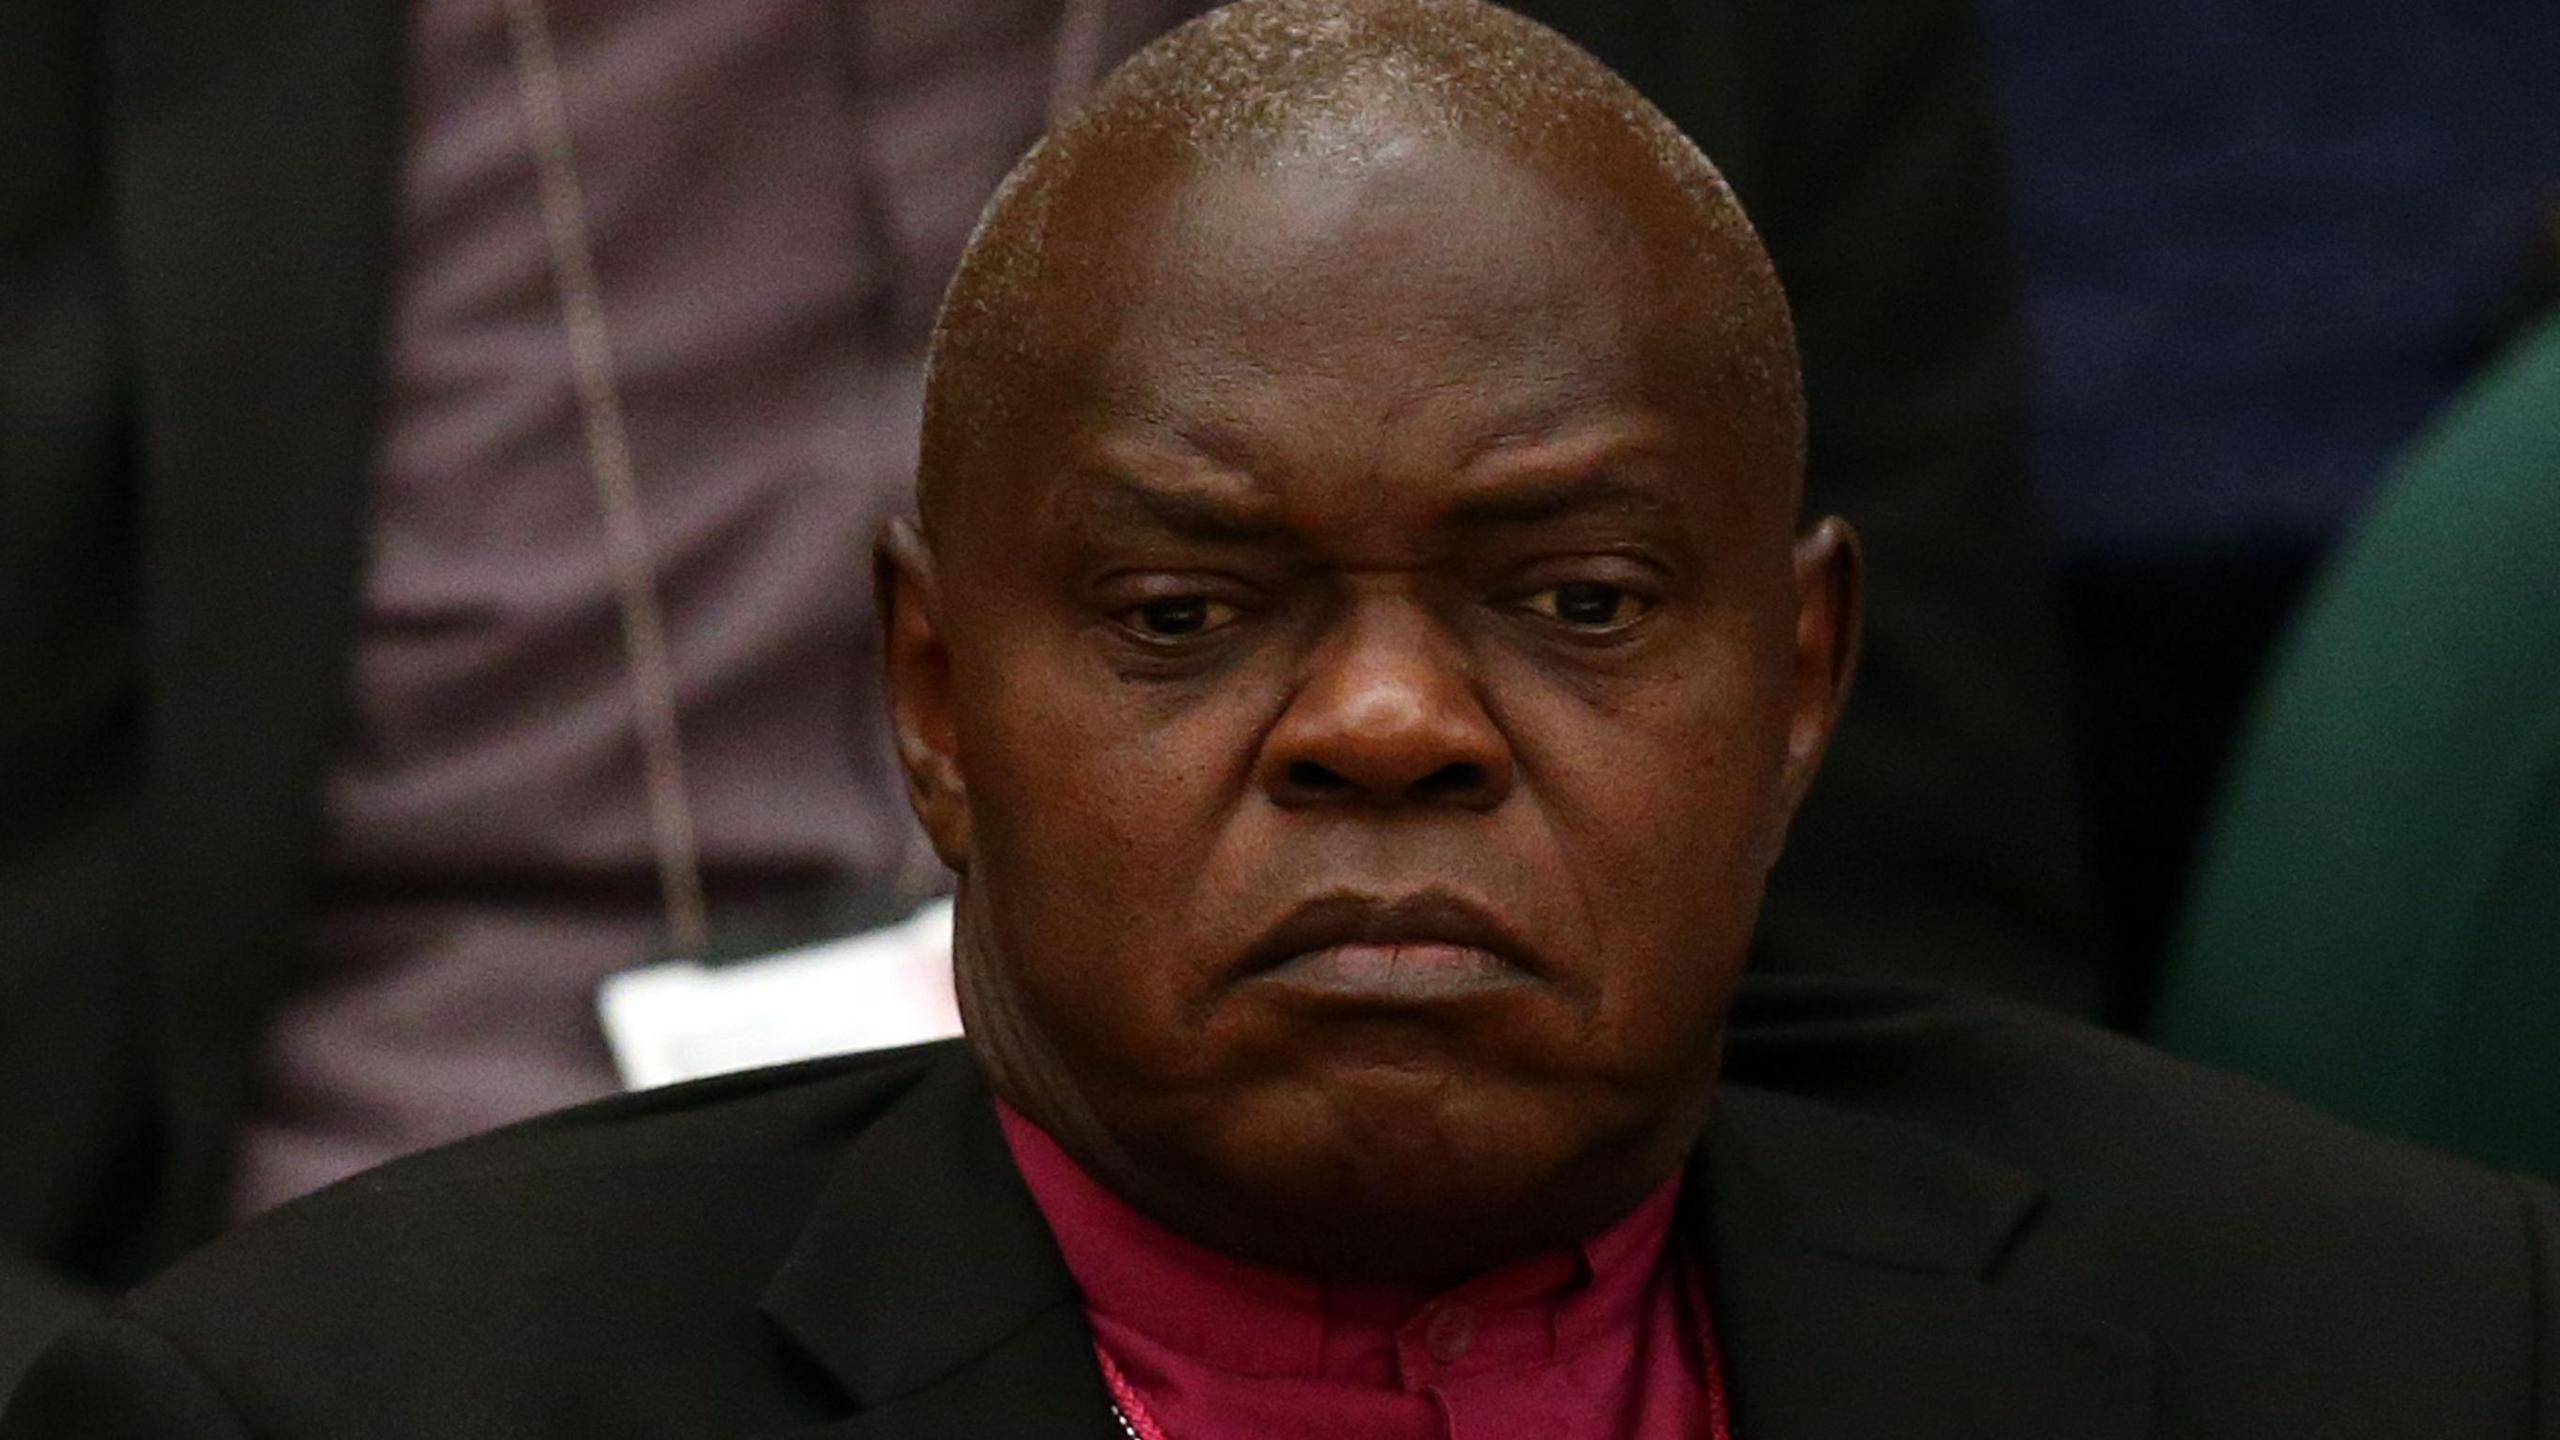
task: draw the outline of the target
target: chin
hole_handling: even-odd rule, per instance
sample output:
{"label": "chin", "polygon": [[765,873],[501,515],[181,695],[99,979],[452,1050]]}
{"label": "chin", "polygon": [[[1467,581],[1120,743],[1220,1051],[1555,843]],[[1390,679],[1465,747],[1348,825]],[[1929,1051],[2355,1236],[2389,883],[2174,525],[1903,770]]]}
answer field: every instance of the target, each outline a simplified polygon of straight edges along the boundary
{"label": "chin", "polygon": [[1507,1086],[1455,1086],[1446,1075],[1378,1070],[1237,1100],[1221,1107],[1187,1149],[1217,1196],[1221,1247],[1297,1270],[1431,1281],[1461,1278],[1533,1251],[1576,1242],[1619,1218],[1671,1172],[1685,1146],[1673,1146],[1667,1163],[1651,1158],[1665,1147],[1632,1138],[1621,1127],[1592,1124],[1588,1108]]}

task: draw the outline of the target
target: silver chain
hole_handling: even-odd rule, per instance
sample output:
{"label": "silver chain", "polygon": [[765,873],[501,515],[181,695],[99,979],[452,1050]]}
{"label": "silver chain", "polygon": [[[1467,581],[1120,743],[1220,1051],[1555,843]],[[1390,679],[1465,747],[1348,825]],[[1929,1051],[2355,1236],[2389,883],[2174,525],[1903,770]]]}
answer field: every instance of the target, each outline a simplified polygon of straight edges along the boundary
{"label": "silver chain", "polygon": [[612,354],[560,73],[545,0],[507,0],[514,67],[524,106],[589,463],[599,501],[621,619],[621,632],[650,809],[664,924],[679,954],[701,957],[708,943],[707,905],[677,719],[673,668]]}
{"label": "silver chain", "polygon": [[[708,946],[707,902],[678,722],[673,665],[602,298],[547,0],[507,0],[512,62],[525,112],[587,454],[601,511],[650,810],[664,925],[677,952],[699,957]],[[1051,69],[1048,114],[1053,123],[1071,110],[1094,80],[1104,41],[1105,0],[1065,0]]]}
{"label": "silver chain", "polygon": [[1053,50],[1047,111],[1048,122],[1053,126],[1067,117],[1091,87],[1103,59],[1105,0],[1064,0],[1058,39]]}

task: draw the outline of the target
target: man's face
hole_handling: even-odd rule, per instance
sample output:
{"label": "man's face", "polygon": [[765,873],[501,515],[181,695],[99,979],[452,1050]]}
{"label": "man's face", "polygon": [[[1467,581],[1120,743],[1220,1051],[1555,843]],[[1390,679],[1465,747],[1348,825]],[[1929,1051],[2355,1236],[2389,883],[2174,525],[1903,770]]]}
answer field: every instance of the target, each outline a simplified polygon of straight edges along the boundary
{"label": "man's face", "polygon": [[1704,1116],[1726,1007],[1780,833],[1827,729],[1845,666],[1849,557],[1836,525],[1794,545],[1788,481],[1748,468],[1657,298],[1639,225],[1493,152],[1455,142],[1408,143],[1365,161],[1183,179],[1081,210],[1096,259],[1078,272],[1071,383],[1046,397],[1007,478],[973,477],[930,556],[892,545],[900,587],[891,645],[900,724],[929,828],[963,873],[962,988],[972,1034],[1005,1093],[1140,1206],[1214,1244],[1306,1266],[1431,1274],[1606,1222],[1676,1166]]}

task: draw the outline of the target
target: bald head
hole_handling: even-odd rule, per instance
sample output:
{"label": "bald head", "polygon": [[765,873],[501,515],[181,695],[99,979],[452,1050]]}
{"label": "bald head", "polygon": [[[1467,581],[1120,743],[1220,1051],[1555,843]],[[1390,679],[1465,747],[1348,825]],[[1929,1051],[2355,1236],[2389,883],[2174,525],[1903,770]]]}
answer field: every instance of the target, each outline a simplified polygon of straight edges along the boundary
{"label": "bald head", "polygon": [[944,302],[929,365],[919,482],[927,535],[937,534],[961,487],[1004,472],[1028,431],[1050,419],[1109,322],[1094,312],[1115,302],[1114,252],[1178,190],[1233,179],[1289,177],[1351,184],[1423,146],[1484,148],[1574,196],[1603,230],[1624,236],[1653,311],[1671,333],[1665,362],[1723,422],[1743,473],[1780,493],[1791,511],[1802,480],[1803,426],[1799,377],[1786,305],[1758,238],[1714,166],[1659,110],[1588,54],[1535,22],[1476,0],[1241,0],[1168,34],[1116,71],[1082,110],[1017,165],[983,215]]}

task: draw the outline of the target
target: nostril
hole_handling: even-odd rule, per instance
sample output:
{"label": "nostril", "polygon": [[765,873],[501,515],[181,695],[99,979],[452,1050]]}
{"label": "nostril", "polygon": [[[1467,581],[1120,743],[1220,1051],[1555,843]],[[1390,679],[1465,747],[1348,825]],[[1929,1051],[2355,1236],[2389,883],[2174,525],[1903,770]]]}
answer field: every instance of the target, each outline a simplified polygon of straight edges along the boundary
{"label": "nostril", "polygon": [[1346,789],[1349,784],[1346,778],[1320,764],[1310,761],[1296,761],[1288,765],[1286,774],[1291,787],[1303,793],[1331,793]]}
{"label": "nostril", "polygon": [[1477,806],[1495,795],[1494,771],[1476,762],[1452,762],[1399,785],[1399,777],[1383,772],[1373,777],[1337,769],[1316,760],[1293,760],[1284,766],[1274,792],[1294,803],[1322,803],[1357,799],[1367,803]]}
{"label": "nostril", "polygon": [[1427,775],[1413,785],[1412,792],[1418,799],[1444,799],[1476,792],[1486,784],[1486,772],[1481,765],[1470,762],[1453,762]]}

